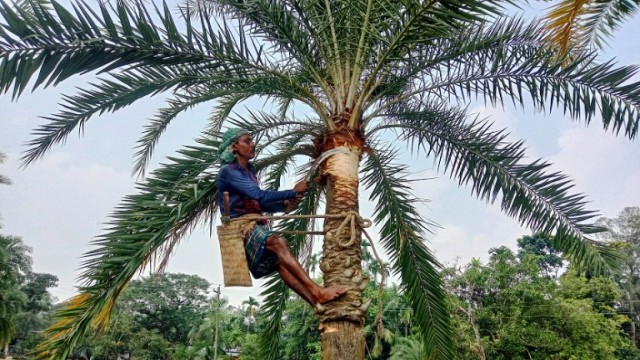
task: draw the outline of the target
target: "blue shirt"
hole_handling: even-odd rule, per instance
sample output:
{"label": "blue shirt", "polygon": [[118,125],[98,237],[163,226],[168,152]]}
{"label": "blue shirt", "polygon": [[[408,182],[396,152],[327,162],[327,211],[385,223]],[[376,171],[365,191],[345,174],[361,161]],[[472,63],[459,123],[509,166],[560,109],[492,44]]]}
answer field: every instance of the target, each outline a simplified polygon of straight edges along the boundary
{"label": "blue shirt", "polygon": [[253,167],[250,163],[247,171],[236,162],[233,163],[222,166],[218,175],[218,205],[221,213],[224,213],[223,200],[223,194],[225,191],[229,192],[230,204],[230,218],[235,218],[245,214],[262,214],[262,211],[272,213],[285,211],[284,200],[293,199],[297,196],[293,190],[279,191],[261,190]]}

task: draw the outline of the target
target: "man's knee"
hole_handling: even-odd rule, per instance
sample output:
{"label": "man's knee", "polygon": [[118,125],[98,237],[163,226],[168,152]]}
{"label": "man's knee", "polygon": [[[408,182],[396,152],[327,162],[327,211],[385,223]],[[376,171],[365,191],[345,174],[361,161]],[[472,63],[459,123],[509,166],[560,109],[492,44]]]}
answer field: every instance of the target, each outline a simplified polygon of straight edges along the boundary
{"label": "man's knee", "polygon": [[288,251],[289,249],[286,239],[281,236],[277,235],[271,235],[267,240],[267,246],[272,249],[272,250],[277,252],[282,251]]}

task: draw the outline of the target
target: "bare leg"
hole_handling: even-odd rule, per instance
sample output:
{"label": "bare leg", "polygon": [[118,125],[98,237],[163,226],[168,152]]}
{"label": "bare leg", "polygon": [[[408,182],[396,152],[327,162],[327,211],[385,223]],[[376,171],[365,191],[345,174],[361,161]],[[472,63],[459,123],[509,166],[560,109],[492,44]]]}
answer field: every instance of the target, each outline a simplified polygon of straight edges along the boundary
{"label": "bare leg", "polygon": [[313,297],[306,287],[295,277],[280,263],[278,266],[278,271],[284,283],[310,304],[313,306],[315,305]]}
{"label": "bare leg", "polygon": [[[280,262],[280,266],[284,268],[297,282],[302,287],[311,295],[312,300],[310,303],[314,306],[318,303],[322,304],[335,299],[346,292],[347,288],[343,286],[333,286],[326,288],[317,285],[308,275],[291,252],[285,238],[275,235],[268,238],[266,244],[266,248],[274,252],[278,257]],[[294,291],[299,292],[292,286],[288,284]],[[283,281],[285,280],[283,276]]]}

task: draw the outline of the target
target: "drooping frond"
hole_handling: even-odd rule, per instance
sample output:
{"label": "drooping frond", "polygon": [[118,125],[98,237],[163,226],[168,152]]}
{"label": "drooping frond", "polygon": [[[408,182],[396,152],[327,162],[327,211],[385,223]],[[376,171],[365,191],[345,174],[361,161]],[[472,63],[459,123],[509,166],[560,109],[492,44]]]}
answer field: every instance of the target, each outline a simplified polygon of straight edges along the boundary
{"label": "drooping frond", "polygon": [[[260,45],[241,36],[243,28],[236,28],[223,21],[214,28],[200,13],[200,24],[195,24],[188,18],[184,19],[185,35],[178,31],[178,24],[171,15],[167,6],[155,9],[158,20],[154,22],[143,3],[126,4],[119,2],[112,8],[102,2],[96,12],[85,3],[75,4],[72,13],[56,2],[52,2],[53,11],[35,3],[31,4],[34,15],[29,15],[24,8],[2,3],[0,13],[6,25],[0,31],[0,92],[13,91],[14,98],[19,96],[32,78],[34,87],[54,85],[74,75],[94,71],[100,71],[109,75],[99,83],[75,96],[66,97],[62,112],[47,118],[50,122],[36,130],[37,138],[32,141],[24,159],[27,164],[46,152],[50,146],[63,140],[73,130],[82,126],[92,115],[117,110],[147,96],[174,89],[184,89],[183,94],[205,85],[209,88],[209,97],[201,101],[241,94],[246,98],[255,95],[283,96],[301,101],[318,110],[322,107],[301,83],[294,70],[285,73],[277,61],[266,57]],[[141,140],[144,145],[137,167],[143,166],[145,157],[150,153],[153,136]]]}
{"label": "drooping frond", "polygon": [[603,229],[590,223],[597,214],[585,208],[586,201],[584,195],[569,193],[573,186],[567,176],[557,172],[549,173],[550,164],[539,160],[529,163],[525,162],[525,148],[522,141],[514,143],[506,142],[507,132],[503,130],[493,130],[490,122],[477,120],[467,123],[466,111],[450,109],[446,104],[428,103],[413,106],[409,105],[394,114],[388,114],[391,120],[378,128],[394,129],[416,150],[421,150],[425,155],[433,157],[439,169],[448,173],[462,185],[469,185],[476,196],[491,203],[500,199],[502,210],[536,232],[556,232],[554,246],[566,254],[580,267],[589,267],[596,272],[607,272],[614,268],[614,254],[609,248],[590,239],[591,235]]}
{"label": "drooping frond", "polygon": [[571,44],[571,41],[576,39],[575,26],[580,16],[584,14],[586,8],[591,0],[562,0],[555,5],[545,17],[549,31],[550,31],[549,38],[552,44],[558,47],[561,54],[566,54]]}
{"label": "drooping frond", "polygon": [[151,96],[178,86],[203,84],[203,81],[195,78],[181,76],[178,68],[149,69],[125,75],[119,74],[114,74],[112,79],[103,79],[101,83],[94,84],[91,88],[81,90],[77,95],[64,97],[64,101],[61,105],[62,109],[56,114],[44,117],[48,122],[35,129],[33,133],[36,138],[28,142],[29,149],[24,153],[22,159],[25,164],[30,163],[41,157],[54,145],[63,141],[76,129],[83,130],[85,124],[93,115],[116,111],[132,104],[138,100]]}
{"label": "drooping frond", "polygon": [[[510,21],[476,29],[483,36],[471,37],[471,42],[462,34],[454,40],[445,39],[421,65],[416,58],[414,66],[425,70],[416,74],[419,80],[412,83],[412,87],[381,106],[372,116],[387,111],[395,105],[404,102],[438,98],[465,102],[477,96],[492,104],[502,104],[507,100],[525,106],[530,100],[537,110],[548,111],[558,108],[575,119],[581,119],[588,123],[597,115],[601,115],[605,130],[610,128],[615,133],[624,132],[626,136],[632,139],[636,137],[640,126],[640,82],[631,82],[637,73],[637,66],[616,67],[613,62],[597,63],[594,54],[576,56],[570,63],[565,63],[544,45],[543,33],[518,21]],[[431,59],[440,59],[436,64]]]}
{"label": "drooping frond", "polygon": [[604,48],[607,38],[611,38],[614,32],[620,28],[621,24],[629,18],[637,14],[640,7],[640,1],[634,0],[601,0],[597,1],[591,1],[580,22],[577,29],[579,34],[578,37],[582,42],[582,48],[592,43],[600,48]]}
{"label": "drooping frond", "polygon": [[560,49],[561,54],[574,50],[581,52],[594,45],[602,49],[606,42],[624,21],[637,13],[640,6],[640,2],[633,0],[562,0],[552,7],[544,18],[548,32],[548,40]]}
{"label": "drooping frond", "polygon": [[143,176],[154,149],[162,134],[173,120],[181,113],[191,108],[196,105],[213,100],[218,100],[218,104],[208,122],[207,130],[204,132],[211,136],[215,136],[219,134],[223,124],[231,110],[235,106],[241,101],[253,95],[251,92],[245,93],[238,91],[232,95],[231,84],[214,87],[207,79],[203,79],[204,84],[189,87],[182,91],[175,94],[172,98],[167,101],[168,106],[157,110],[156,114],[145,127],[142,135],[138,141],[137,150],[135,155],[136,159],[134,166],[133,172]]}
{"label": "drooping frond", "polygon": [[157,258],[167,257],[177,241],[183,238],[200,219],[212,220],[217,206],[216,172],[210,172],[211,164],[216,161],[215,153],[217,142],[212,140],[201,140],[199,146],[190,146],[180,151],[182,157],[172,159],[170,163],[158,169],[139,187],[140,193],[126,197],[116,209],[106,233],[98,237],[93,243],[95,248],[84,255],[81,291],[67,306],[56,314],[58,321],[47,330],[48,339],[39,349],[41,358],[52,359],[66,358],[73,347],[85,332],[106,325],[113,305],[122,290],[133,276]]}
{"label": "drooping frond", "polygon": [[396,153],[390,149],[376,143],[373,154],[369,154],[363,167],[363,185],[372,192],[370,199],[376,203],[374,213],[375,223],[382,225],[381,241],[391,258],[394,271],[400,274],[405,294],[410,303],[415,315],[414,319],[421,331],[423,343],[433,357],[439,359],[453,358],[452,330],[449,319],[445,293],[439,273],[440,265],[425,244],[425,236],[433,225],[422,217],[415,205],[418,200],[412,192],[406,165],[394,165]]}

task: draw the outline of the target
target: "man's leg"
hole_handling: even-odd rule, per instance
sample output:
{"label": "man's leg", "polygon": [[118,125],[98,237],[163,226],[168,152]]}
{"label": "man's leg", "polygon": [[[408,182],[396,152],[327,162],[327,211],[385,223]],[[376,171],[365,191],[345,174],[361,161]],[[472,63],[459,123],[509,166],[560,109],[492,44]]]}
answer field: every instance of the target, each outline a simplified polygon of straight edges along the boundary
{"label": "man's leg", "polygon": [[278,271],[284,283],[301,297],[309,303],[309,304],[314,305],[314,301],[313,297],[307,288],[299,281],[280,263],[278,266]]}
{"label": "man's leg", "polygon": [[[291,284],[286,284],[297,292],[301,287],[308,292],[311,296],[311,301],[305,298],[310,304],[314,306],[318,303],[322,304],[332,300],[344,294],[348,289],[343,286],[333,286],[325,288],[318,285],[311,279],[290,251],[287,241],[283,237],[276,235],[271,235],[266,242],[266,248],[276,254],[280,262],[280,266],[284,268],[292,277],[286,281],[291,281]],[[286,282],[284,276],[282,280]]]}

